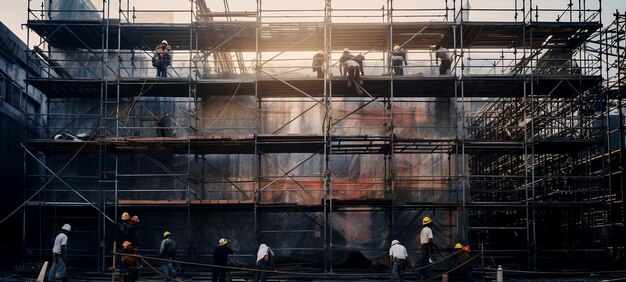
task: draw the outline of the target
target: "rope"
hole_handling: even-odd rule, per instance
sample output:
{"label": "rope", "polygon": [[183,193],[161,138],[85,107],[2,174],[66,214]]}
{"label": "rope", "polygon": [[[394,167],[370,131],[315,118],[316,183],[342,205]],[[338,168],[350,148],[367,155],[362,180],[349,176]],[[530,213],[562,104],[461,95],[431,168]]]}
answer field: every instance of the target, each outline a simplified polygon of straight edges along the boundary
{"label": "rope", "polygon": [[425,266],[414,268],[408,269],[404,271],[418,271],[439,263],[461,252],[463,250],[461,249],[457,251],[452,253],[449,255],[444,257],[439,260],[429,264]]}
{"label": "rope", "polygon": [[[139,257],[143,262],[160,275],[165,278],[171,280],[178,281],[177,279],[169,276],[165,274],[158,270],[145,260],[144,258],[140,257]],[[124,255],[129,256],[129,254],[122,254],[124,257]]]}
{"label": "rope", "polygon": [[[362,276],[366,274],[354,274],[350,273],[338,274],[308,272],[268,270],[254,268],[231,266],[211,264],[205,263],[191,262],[179,260],[159,258],[140,255],[138,254],[124,254],[116,252],[113,252],[113,255],[120,256],[130,256],[139,258],[144,261],[147,259],[156,261],[176,263],[180,264],[197,266],[204,267],[221,268],[231,270],[236,270],[252,272],[260,271],[261,272],[274,273],[290,275],[310,275],[312,274],[324,276]],[[441,262],[460,252],[460,250],[426,266],[411,269],[407,269],[407,271],[414,270],[419,270],[433,265]],[[385,272],[383,273],[367,273],[367,275],[386,275],[389,273]],[[153,267],[149,265],[151,268]]]}
{"label": "rope", "polygon": [[459,265],[443,273],[433,277],[426,279],[429,280],[433,280],[437,278],[441,277],[446,274],[448,274],[453,271],[459,268],[477,258],[482,256],[484,254],[480,253]]}
{"label": "rope", "polygon": [[[503,268],[502,272],[516,273],[531,274],[539,274],[562,275],[579,275],[590,274],[588,275],[597,274],[609,274],[622,273],[626,273],[626,270],[621,270],[599,271],[570,271],[566,272],[546,271],[534,271],[528,270],[529,271],[520,270],[504,270]],[[496,269],[486,267],[488,268],[483,268],[484,270],[493,271],[499,271]]]}

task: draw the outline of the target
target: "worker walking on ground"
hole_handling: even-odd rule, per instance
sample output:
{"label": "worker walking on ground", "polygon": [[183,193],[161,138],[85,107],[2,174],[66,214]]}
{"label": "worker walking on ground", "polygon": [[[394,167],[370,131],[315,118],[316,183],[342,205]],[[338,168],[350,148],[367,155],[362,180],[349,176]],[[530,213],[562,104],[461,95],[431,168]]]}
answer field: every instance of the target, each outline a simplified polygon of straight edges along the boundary
{"label": "worker walking on ground", "polygon": [[157,70],[157,77],[167,77],[167,66],[171,65],[172,53],[171,47],[165,39],[160,44],[156,46],[155,50],[155,54],[152,61],[153,65]]}
{"label": "worker walking on ground", "polygon": [[[214,249],[213,256],[213,261],[215,265],[220,266],[226,266],[228,263],[228,255],[233,253],[232,249],[227,246],[228,242],[226,239],[222,238],[218,242],[219,246]],[[219,282],[226,282],[227,270],[226,268],[214,267],[212,274],[212,281],[217,282],[219,277]]]}
{"label": "worker walking on ground", "polygon": [[263,282],[267,281],[267,271],[271,268],[273,261],[274,253],[270,247],[265,244],[261,244],[257,253],[256,264],[256,270],[253,282]]}
{"label": "worker walking on ground", "polygon": [[427,216],[422,219],[423,227],[420,233],[420,244],[422,255],[419,266],[419,275],[427,279],[432,277],[432,271],[430,265],[432,262],[432,249],[434,245],[433,240],[433,233],[430,227],[432,223],[432,219]]}
{"label": "worker walking on ground", "polygon": [[55,281],[55,277],[57,272],[59,272],[62,281],[64,282],[68,281],[67,274],[67,267],[65,261],[67,250],[68,235],[71,231],[71,225],[66,223],[62,227],[60,233],[55,237],[53,249],[52,248],[53,256],[53,261],[48,273],[47,277],[47,281]]}
{"label": "worker walking on ground", "polygon": [[404,74],[403,71],[403,65],[407,65],[406,53],[405,53],[404,49],[402,49],[400,45],[396,44],[395,44],[393,50],[390,55],[392,63],[393,70],[393,74],[397,76],[401,76]]}
{"label": "worker walking on ground", "polygon": [[317,74],[317,78],[324,78],[324,72],[323,68],[325,60],[325,56],[321,50],[313,56],[312,67],[313,71],[318,73]]}
{"label": "worker walking on ground", "polygon": [[121,259],[120,268],[121,280],[124,282],[134,282],[138,280],[139,276],[139,269],[141,268],[140,261],[139,257],[137,257],[138,252],[138,248],[129,241],[124,241],[122,245],[124,252]]}
{"label": "worker walking on ground", "polygon": [[441,75],[446,75],[450,69],[451,67],[451,62],[450,55],[447,49],[441,46],[442,45],[437,45],[435,48],[436,61],[439,65],[439,60],[441,60],[439,71],[440,76]]}
{"label": "worker walking on ground", "polygon": [[454,270],[449,273],[449,277],[455,281],[469,281],[471,278],[472,265],[468,262],[471,258],[471,253],[470,255],[471,250],[469,245],[463,246],[459,243],[457,243],[454,248],[455,253],[454,258],[455,265],[454,266],[455,270]]}
{"label": "worker walking on ground", "polygon": [[408,254],[406,248],[397,240],[393,240],[391,246],[389,250],[389,264],[392,269],[392,280],[396,282],[396,280],[401,282],[404,281],[402,275],[403,277],[403,272],[406,268],[408,264],[407,260],[408,258]]}
{"label": "worker walking on ground", "polygon": [[[171,238],[172,234],[168,231],[163,232],[163,240],[162,240],[159,252],[159,257],[168,260],[176,260],[176,255],[177,249],[176,242]],[[161,267],[161,272],[165,275],[172,278],[176,278],[176,271],[174,265],[172,261],[164,261]]]}
{"label": "worker walking on ground", "polygon": [[341,76],[345,76],[348,74],[348,70],[346,64],[345,64],[348,60],[352,60],[354,57],[350,52],[348,48],[343,49],[343,53],[339,60],[339,69]]}

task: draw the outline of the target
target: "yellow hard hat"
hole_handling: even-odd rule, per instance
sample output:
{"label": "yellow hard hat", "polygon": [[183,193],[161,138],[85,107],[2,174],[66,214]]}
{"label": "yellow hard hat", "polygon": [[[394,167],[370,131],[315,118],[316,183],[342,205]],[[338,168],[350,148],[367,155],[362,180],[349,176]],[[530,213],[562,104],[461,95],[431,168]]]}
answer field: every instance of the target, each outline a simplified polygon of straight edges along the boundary
{"label": "yellow hard hat", "polygon": [[172,234],[168,231],[165,231],[163,234],[163,236],[164,238]]}
{"label": "yellow hard hat", "polygon": [[129,213],[125,212],[121,215],[121,219],[124,220],[129,220],[130,218],[130,217]]}
{"label": "yellow hard hat", "polygon": [[462,244],[458,243],[457,243],[454,248],[455,249],[459,249],[463,248]]}
{"label": "yellow hard hat", "polygon": [[222,246],[227,244],[228,242],[226,239],[222,238],[219,240],[219,246]]}
{"label": "yellow hard hat", "polygon": [[131,244],[131,242],[129,241],[124,241],[122,245],[122,247],[125,251]]}
{"label": "yellow hard hat", "polygon": [[396,44],[395,46],[394,44],[394,50],[396,50],[400,49],[400,45]]}
{"label": "yellow hard hat", "polygon": [[423,218],[423,224],[425,225],[431,223],[432,221],[430,217],[427,216]]}

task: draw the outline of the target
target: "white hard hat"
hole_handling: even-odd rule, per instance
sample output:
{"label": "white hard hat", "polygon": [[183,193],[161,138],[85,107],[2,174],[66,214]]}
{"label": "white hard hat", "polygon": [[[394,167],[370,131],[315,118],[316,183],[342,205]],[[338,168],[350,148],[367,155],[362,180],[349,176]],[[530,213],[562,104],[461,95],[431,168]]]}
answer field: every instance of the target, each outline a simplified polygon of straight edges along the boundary
{"label": "white hard hat", "polygon": [[393,246],[393,245],[401,243],[397,240],[393,240],[391,245]]}
{"label": "white hard hat", "polygon": [[219,240],[219,246],[222,246],[227,244],[228,242],[226,239],[222,238]]}
{"label": "white hard hat", "polygon": [[66,223],[66,224],[63,225],[61,229],[66,231],[71,232],[71,225]]}
{"label": "white hard hat", "polygon": [[169,43],[165,40],[164,40],[160,43],[164,44],[168,44]]}
{"label": "white hard hat", "polygon": [[343,52],[349,52],[350,51],[349,48],[345,48],[344,47]]}

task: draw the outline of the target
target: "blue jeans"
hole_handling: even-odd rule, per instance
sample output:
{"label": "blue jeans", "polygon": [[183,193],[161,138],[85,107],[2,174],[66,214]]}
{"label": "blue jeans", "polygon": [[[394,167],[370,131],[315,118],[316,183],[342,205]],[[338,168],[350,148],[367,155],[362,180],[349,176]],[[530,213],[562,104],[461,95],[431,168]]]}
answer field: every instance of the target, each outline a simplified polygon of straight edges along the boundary
{"label": "blue jeans", "polygon": [[162,64],[156,67],[157,71],[157,77],[167,77],[167,69],[168,65],[165,63],[160,63]]}
{"label": "blue jeans", "polygon": [[406,262],[406,260],[401,260],[397,258],[394,258],[393,261],[393,270],[392,268],[393,281],[397,281],[395,280],[402,282],[403,280],[402,275],[403,277],[403,273],[401,273],[403,266],[400,265]]}
{"label": "blue jeans", "polygon": [[[267,277],[267,272],[263,271],[255,271],[254,282],[263,282],[267,281],[266,275]],[[269,270],[270,266],[270,264],[264,260],[262,259],[257,262],[257,270]]]}
{"label": "blue jeans", "polygon": [[430,246],[425,246],[421,248],[422,254],[422,258],[419,267],[420,267],[419,274],[427,278],[431,278],[433,275],[432,276],[432,271],[430,265],[431,250]]}
{"label": "blue jeans", "polygon": [[173,263],[171,262],[167,262],[163,264],[162,264],[160,269],[163,274],[169,277],[174,278],[176,277],[176,272],[173,266]]}
{"label": "blue jeans", "polygon": [[48,281],[55,281],[55,275],[57,271],[60,273],[60,277],[63,278],[67,278],[67,272],[66,265],[63,258],[60,254],[53,254],[53,262],[48,273]]}

